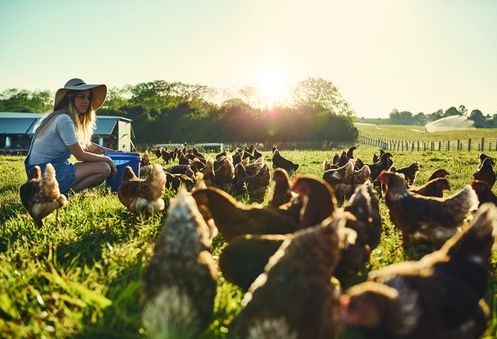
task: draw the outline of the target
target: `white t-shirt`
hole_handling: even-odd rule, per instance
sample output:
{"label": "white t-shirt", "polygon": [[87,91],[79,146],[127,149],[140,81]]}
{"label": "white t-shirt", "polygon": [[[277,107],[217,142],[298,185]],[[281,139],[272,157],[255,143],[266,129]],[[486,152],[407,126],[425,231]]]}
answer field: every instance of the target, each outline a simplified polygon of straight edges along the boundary
{"label": "white t-shirt", "polygon": [[39,136],[34,140],[29,158],[29,165],[41,164],[53,161],[63,161],[63,159],[67,160],[71,155],[67,147],[67,146],[75,144],[78,142],[75,131],[74,123],[73,122],[69,115],[62,113],[52,118],[48,123],[49,125],[40,137]]}

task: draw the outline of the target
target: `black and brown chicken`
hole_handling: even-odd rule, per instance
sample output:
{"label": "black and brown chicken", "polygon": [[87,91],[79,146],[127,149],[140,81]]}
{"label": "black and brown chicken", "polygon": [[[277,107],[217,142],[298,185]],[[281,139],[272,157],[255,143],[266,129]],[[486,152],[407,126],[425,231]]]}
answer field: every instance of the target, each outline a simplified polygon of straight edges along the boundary
{"label": "black and brown chicken", "polygon": [[388,208],[391,221],[402,232],[404,248],[419,242],[426,242],[438,245],[442,244],[455,233],[465,222],[478,207],[478,197],[470,185],[467,185],[449,197],[443,198],[423,196],[409,191],[402,176],[398,174],[390,172],[382,172],[379,177],[380,182],[386,185],[385,202]]}
{"label": "black and brown chicken", "polygon": [[192,195],[195,199],[200,210],[207,220],[213,219],[215,224],[225,241],[229,242],[238,235],[247,234],[283,234],[292,233],[300,229],[299,220],[278,209],[256,205],[242,204],[229,194],[218,188],[212,187],[208,187],[203,189],[193,190]]}
{"label": "black and brown chicken", "polygon": [[256,202],[262,202],[264,199],[269,186],[270,181],[270,177],[269,168],[265,163],[260,162],[261,166],[255,167],[256,173],[251,174],[249,165],[246,167],[240,163],[236,165],[235,170],[235,178],[236,186],[240,188],[246,187],[250,200]]}
{"label": "black and brown chicken", "polygon": [[330,283],[334,270],[339,259],[343,240],[347,236],[344,225],[347,217],[343,214],[334,218],[327,218],[319,225],[297,232],[293,238],[284,241],[278,250],[270,259],[264,271],[252,284],[242,300],[242,309],[238,316],[234,319],[230,333],[232,338],[294,338],[298,339],[311,338],[322,339],[335,337],[339,329],[339,307],[337,294],[338,290],[336,286]]}
{"label": "black and brown chicken", "polygon": [[444,197],[444,190],[450,190],[450,185],[448,179],[445,177],[439,177],[431,180],[427,182],[423,185],[418,187],[410,187],[409,189],[410,191],[424,196],[439,197]]}
{"label": "black and brown chicken", "polygon": [[487,157],[483,159],[476,171],[473,174],[473,179],[486,182],[489,186],[491,189],[494,185],[496,180],[496,176],[493,167],[494,163],[493,159],[487,156]]}
{"label": "black and brown chicken", "polygon": [[[57,183],[55,170],[52,164],[48,163],[42,175],[40,166],[34,166],[28,178],[27,182],[21,185],[20,190],[20,194],[21,202],[27,210],[29,214],[33,219],[38,227],[43,227],[43,219],[54,211],[58,214],[58,209],[63,207],[68,203],[65,195],[60,193],[58,182]],[[56,215],[56,222],[58,222],[58,215]]]}
{"label": "black and brown chicken", "polygon": [[497,196],[493,193],[491,189],[487,183],[483,181],[473,180],[471,183],[472,188],[473,188],[477,195],[479,200],[479,205],[481,205],[488,202],[488,203],[492,203],[497,206]]}
{"label": "black and brown chicken", "polygon": [[276,168],[273,172],[272,180],[274,181],[274,185],[273,194],[271,199],[269,205],[275,208],[277,208],[282,205],[287,203],[291,200],[293,196],[291,190],[291,185],[288,173],[285,169],[280,168]]}
{"label": "black and brown chicken", "polygon": [[162,197],[165,191],[165,186],[167,178],[162,168],[159,164],[154,164],[150,173],[146,179],[138,178],[131,167],[127,166],[124,171],[123,178],[118,189],[118,197],[121,202],[128,210],[134,214],[145,214],[149,215],[161,211],[166,207]]}
{"label": "black and brown chicken", "polygon": [[167,218],[154,247],[154,252],[146,269],[143,277],[141,289],[141,303],[143,307],[142,320],[148,336],[152,338],[197,338],[208,326],[212,317],[217,286],[216,279],[216,266],[209,249],[211,245],[213,234],[198,210],[195,201],[187,191],[181,188],[176,197],[172,199]]}
{"label": "black and brown chicken", "polygon": [[275,146],[273,146],[272,165],[273,169],[280,168],[282,168],[286,170],[286,171],[290,173],[294,172],[299,168],[299,164],[297,164],[283,157]]}
{"label": "black and brown chicken", "polygon": [[410,261],[392,265],[370,273],[367,282],[353,286],[345,294],[340,297],[343,319],[347,325],[361,330],[366,338],[425,338],[429,339],[450,338],[480,338],[486,330],[489,314],[488,307],[483,300],[490,275],[490,259],[494,238],[492,234],[497,226],[497,208],[488,203],[480,208],[471,225],[463,232],[457,234],[445,243],[441,249],[425,256],[420,261]]}
{"label": "black and brown chicken", "polygon": [[394,171],[397,173],[403,174],[408,185],[410,185],[414,184],[414,182],[419,171],[421,167],[420,163],[416,161],[410,165],[409,166],[397,169]]}
{"label": "black and brown chicken", "polygon": [[351,214],[354,217],[347,220],[346,227],[355,231],[357,235],[354,242],[344,247],[341,253],[341,258],[336,269],[335,275],[341,282],[350,272],[356,272],[363,268],[368,261],[371,253],[380,243],[382,229],[378,198],[369,180],[367,183],[358,186],[343,210]]}

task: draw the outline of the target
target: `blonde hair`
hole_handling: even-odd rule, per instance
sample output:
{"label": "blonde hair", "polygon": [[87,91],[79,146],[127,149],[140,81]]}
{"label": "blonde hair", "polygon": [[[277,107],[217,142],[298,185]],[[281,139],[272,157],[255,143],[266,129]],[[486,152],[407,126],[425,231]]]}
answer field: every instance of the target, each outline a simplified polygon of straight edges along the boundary
{"label": "blonde hair", "polygon": [[[68,91],[68,92],[61,101],[54,109],[54,111],[61,111],[66,113],[70,116],[74,123],[76,136],[79,144],[84,149],[91,144],[91,139],[96,128],[96,115],[92,105],[91,100],[87,112],[79,114],[74,106],[74,103],[73,99],[79,91]],[[37,128],[41,123],[49,114],[42,117],[36,127]],[[92,96],[94,94],[90,91]]]}

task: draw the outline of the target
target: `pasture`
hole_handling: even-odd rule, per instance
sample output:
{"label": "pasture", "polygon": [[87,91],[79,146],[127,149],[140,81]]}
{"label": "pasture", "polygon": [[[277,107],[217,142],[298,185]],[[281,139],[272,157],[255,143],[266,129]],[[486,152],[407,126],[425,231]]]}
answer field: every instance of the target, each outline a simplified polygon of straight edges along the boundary
{"label": "pasture", "polygon": [[460,139],[460,140],[486,138],[495,140],[497,137],[497,129],[487,128],[471,129],[467,129],[433,132],[429,133],[425,132],[424,126],[404,125],[387,125],[365,124],[355,124],[355,125],[359,131],[359,135],[364,136],[410,141],[415,141],[419,140],[424,141],[450,141]]}
{"label": "pasture", "polygon": [[[26,178],[21,157],[3,156],[0,160],[0,223],[1,227],[0,246],[0,333],[6,337],[62,337],[91,338],[139,338],[145,334],[141,324],[141,312],[138,301],[141,275],[151,256],[154,242],[167,215],[163,212],[149,219],[135,218],[124,209],[117,197],[101,187],[69,195],[68,204],[60,213],[61,224],[56,228],[54,214],[45,219],[45,226],[38,230],[20,202],[18,190]],[[422,165],[416,184],[421,186],[435,169],[443,167],[450,171],[451,194],[469,182],[478,163],[478,152],[393,152],[394,165],[399,168],[418,160]],[[372,254],[369,266],[362,272],[349,278],[344,288],[364,280],[368,271],[393,263],[421,257],[426,249],[419,247],[405,253],[401,245],[400,233],[390,223],[386,206],[381,202],[383,229],[381,244]],[[241,292],[237,287],[226,282],[219,273],[214,319],[202,338],[227,338],[229,325],[240,309]],[[342,149],[324,151],[283,151],[282,155],[301,165],[297,173],[323,176],[322,162]],[[488,289],[486,299],[493,314],[487,332],[488,337],[497,337],[497,282],[494,274]],[[360,146],[354,154],[367,164],[371,163],[373,153],[379,153],[377,148]],[[214,240],[213,253],[216,259],[224,245],[221,237]],[[344,332],[342,338],[356,337],[354,333]],[[492,266],[495,273],[497,258],[494,252]],[[271,162],[270,153],[264,152],[265,161]],[[164,197],[166,201],[175,193],[167,191]],[[152,162],[164,163],[152,156]],[[408,136],[397,129],[397,135]],[[361,134],[368,134],[359,125]],[[411,132],[419,137],[422,132]],[[268,203],[269,191],[264,203]]]}

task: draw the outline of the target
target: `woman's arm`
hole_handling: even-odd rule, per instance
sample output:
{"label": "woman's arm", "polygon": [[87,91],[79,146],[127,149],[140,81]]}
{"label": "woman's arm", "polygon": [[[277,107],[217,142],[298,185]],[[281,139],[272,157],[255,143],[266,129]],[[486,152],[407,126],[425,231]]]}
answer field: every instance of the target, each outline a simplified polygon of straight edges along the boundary
{"label": "woman's arm", "polygon": [[99,144],[91,143],[86,149],[87,152],[89,152],[97,154],[105,154],[105,152],[111,152],[115,151],[113,149],[98,145]]}
{"label": "woman's arm", "polygon": [[79,143],[77,143],[67,146],[72,155],[79,161],[88,162],[104,162],[108,163],[111,168],[113,174],[117,173],[117,169],[112,159],[106,156],[89,152],[83,150]]}

